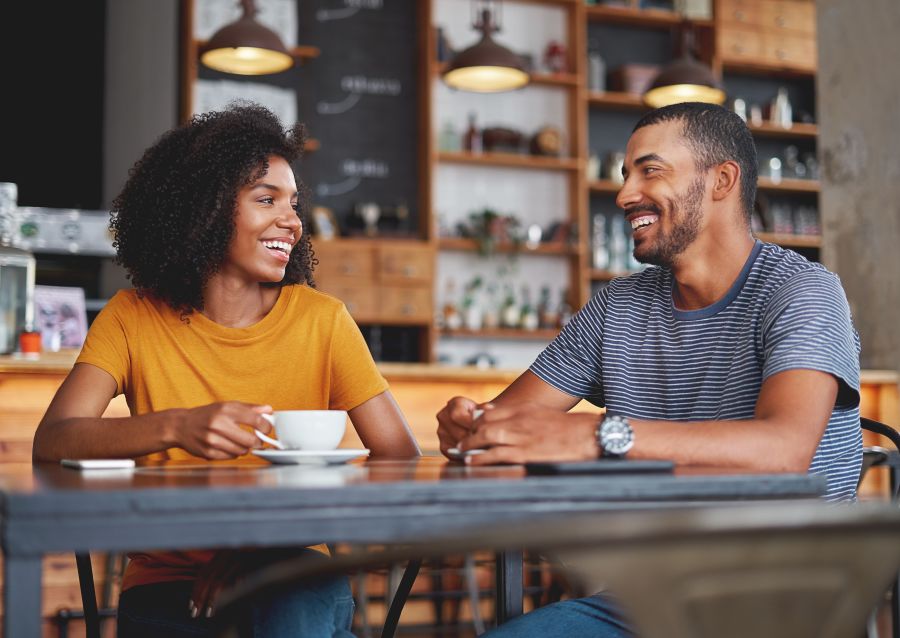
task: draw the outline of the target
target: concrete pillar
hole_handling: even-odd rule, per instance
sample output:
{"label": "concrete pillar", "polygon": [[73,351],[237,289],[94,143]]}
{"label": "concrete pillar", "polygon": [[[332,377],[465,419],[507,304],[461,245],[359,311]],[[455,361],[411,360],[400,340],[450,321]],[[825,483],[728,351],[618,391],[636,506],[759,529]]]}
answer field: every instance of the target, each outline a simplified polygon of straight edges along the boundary
{"label": "concrete pillar", "polygon": [[817,83],[817,104],[820,127],[819,153],[822,164],[822,189],[820,200],[824,239],[822,262],[840,275],[848,296],[862,342],[862,368],[900,370],[900,37],[900,0],[817,0],[819,63]]}
{"label": "concrete pillar", "polygon": [[103,205],[108,207],[124,185],[128,171],[145,150],[163,133],[178,123],[179,53],[178,0],[130,0],[123,2],[117,1],[107,2],[105,91]]}

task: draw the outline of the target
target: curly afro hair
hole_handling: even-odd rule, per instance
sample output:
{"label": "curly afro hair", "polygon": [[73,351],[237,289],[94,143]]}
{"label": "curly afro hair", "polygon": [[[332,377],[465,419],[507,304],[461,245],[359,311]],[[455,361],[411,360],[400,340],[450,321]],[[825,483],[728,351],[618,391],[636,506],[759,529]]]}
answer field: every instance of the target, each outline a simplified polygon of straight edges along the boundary
{"label": "curly afro hair", "polygon": [[[240,189],[262,177],[268,169],[268,158],[275,154],[292,163],[302,155],[306,134],[304,125],[296,124],[286,131],[273,113],[262,106],[248,103],[233,103],[225,109],[194,116],[189,123],[163,134],[132,168],[123,190],[113,202],[110,225],[117,253],[116,262],[124,267],[139,294],[149,294],[165,302],[185,316],[204,308],[203,291],[209,279],[223,264],[234,233],[237,198]],[[306,232],[291,254],[284,279],[275,286],[300,283],[314,286],[312,274],[316,261]],[[304,227],[308,227],[309,193],[304,185],[300,184],[298,212]]]}

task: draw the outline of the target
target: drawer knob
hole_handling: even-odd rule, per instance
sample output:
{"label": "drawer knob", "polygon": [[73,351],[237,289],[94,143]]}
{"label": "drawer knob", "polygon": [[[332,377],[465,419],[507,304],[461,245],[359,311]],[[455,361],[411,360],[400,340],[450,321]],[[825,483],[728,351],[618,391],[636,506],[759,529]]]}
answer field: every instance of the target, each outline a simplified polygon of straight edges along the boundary
{"label": "drawer knob", "polygon": [[415,306],[411,304],[404,304],[401,308],[401,313],[404,315],[409,315],[413,314],[415,310]]}
{"label": "drawer knob", "polygon": [[411,265],[407,265],[403,267],[402,271],[405,276],[410,277],[414,276],[416,272],[415,268]]}
{"label": "drawer knob", "polygon": [[775,22],[778,27],[784,27],[786,23],[786,21],[784,17],[779,15],[778,17],[777,15]]}
{"label": "drawer knob", "polygon": [[782,49],[778,49],[777,51],[776,49],[776,57],[780,60],[784,60],[788,57],[786,52]]}

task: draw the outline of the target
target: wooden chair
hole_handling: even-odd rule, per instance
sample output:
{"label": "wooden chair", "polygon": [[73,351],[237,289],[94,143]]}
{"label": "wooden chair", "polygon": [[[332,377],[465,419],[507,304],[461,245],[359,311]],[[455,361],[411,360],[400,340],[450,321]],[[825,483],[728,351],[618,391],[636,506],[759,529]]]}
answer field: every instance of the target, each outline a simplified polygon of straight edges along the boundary
{"label": "wooden chair", "polygon": [[325,565],[294,561],[274,565],[223,594],[219,614],[223,636],[237,636],[234,628],[244,605],[257,597],[265,597],[287,584],[409,559],[487,549],[517,551],[532,549],[557,558],[585,594],[609,589],[614,592],[641,638],[700,638],[727,635],[733,638],[842,638],[863,633],[868,614],[900,567],[900,509],[881,503],[834,505],[812,502],[759,505],[738,505],[622,512],[547,519],[500,528],[476,530],[426,544],[392,548],[380,553],[337,557]]}

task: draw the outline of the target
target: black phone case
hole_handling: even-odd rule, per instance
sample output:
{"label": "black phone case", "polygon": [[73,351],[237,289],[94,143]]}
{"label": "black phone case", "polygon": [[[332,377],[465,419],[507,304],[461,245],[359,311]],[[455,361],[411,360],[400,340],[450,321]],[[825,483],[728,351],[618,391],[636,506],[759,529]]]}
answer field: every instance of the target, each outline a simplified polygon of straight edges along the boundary
{"label": "black phone case", "polygon": [[674,468],[674,462],[665,460],[636,460],[614,459],[599,459],[590,461],[564,462],[533,462],[525,464],[526,474],[534,475],[602,474],[649,473],[671,473]]}

